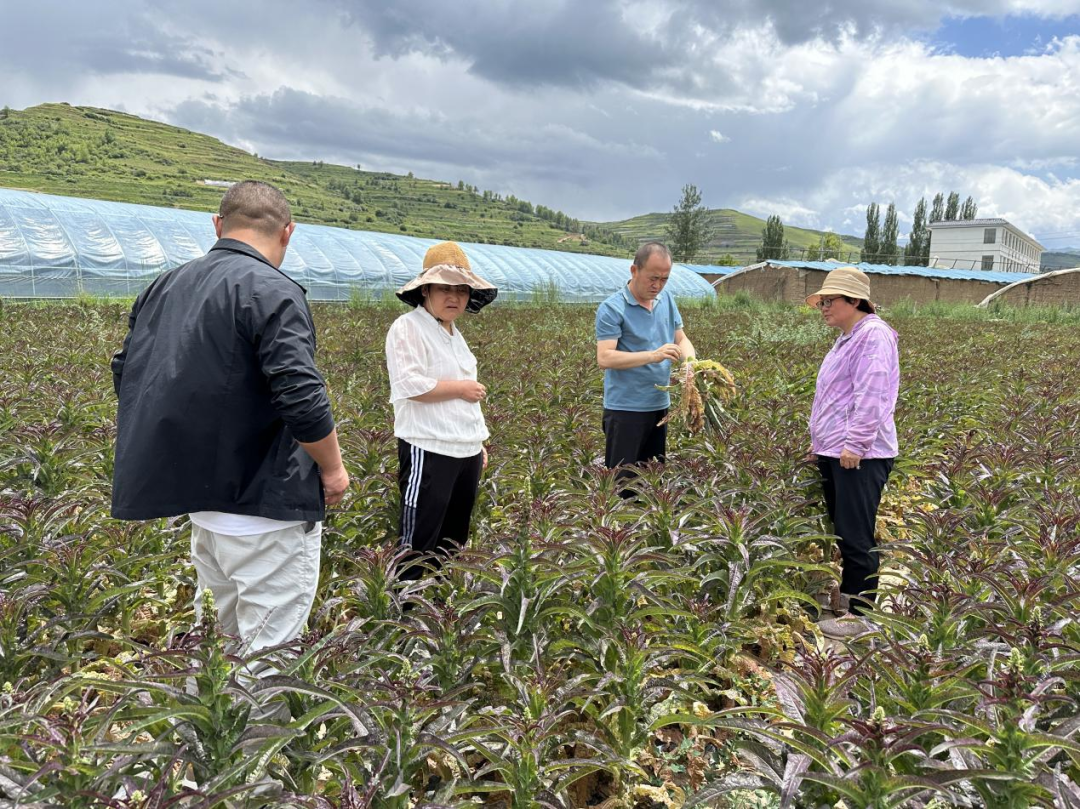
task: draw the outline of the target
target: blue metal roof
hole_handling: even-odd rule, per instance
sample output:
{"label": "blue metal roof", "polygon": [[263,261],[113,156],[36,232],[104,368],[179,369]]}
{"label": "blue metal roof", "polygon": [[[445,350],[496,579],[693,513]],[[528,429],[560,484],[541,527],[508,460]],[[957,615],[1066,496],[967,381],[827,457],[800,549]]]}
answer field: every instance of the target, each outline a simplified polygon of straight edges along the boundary
{"label": "blue metal roof", "polygon": [[[161,273],[204,254],[214,244],[215,236],[209,213],[0,189],[0,297],[73,297],[81,292],[97,295],[135,295]],[[296,229],[281,270],[306,287],[311,300],[348,300],[354,290],[373,296],[389,295],[419,272],[425,251],[438,240],[301,223]],[[628,280],[630,260],[559,251],[463,243],[475,271],[499,287],[499,300],[526,300],[555,288],[561,301],[600,302]],[[677,264],[667,287],[677,297],[714,297],[711,285],[689,268]]]}
{"label": "blue metal roof", "polygon": [[1038,274],[931,268],[931,267],[861,263],[848,264],[826,261],[768,260],[770,265],[817,270],[828,272],[840,266],[854,266],[868,274],[897,275],[908,275],[957,280],[972,280],[996,283],[1011,283],[1035,277]]}
{"label": "blue metal roof", "polygon": [[740,266],[702,265],[684,263],[679,265],[700,274],[719,275],[726,275],[744,268]]}

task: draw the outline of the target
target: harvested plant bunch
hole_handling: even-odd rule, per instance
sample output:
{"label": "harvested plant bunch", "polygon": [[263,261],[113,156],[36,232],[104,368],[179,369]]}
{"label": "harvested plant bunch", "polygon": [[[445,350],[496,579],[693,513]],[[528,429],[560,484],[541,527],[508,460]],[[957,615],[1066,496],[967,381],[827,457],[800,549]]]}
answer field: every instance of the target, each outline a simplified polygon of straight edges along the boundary
{"label": "harvested plant bunch", "polygon": [[661,387],[661,389],[675,392],[676,401],[661,424],[673,419],[683,422],[690,433],[695,434],[701,431],[708,422],[715,429],[719,428],[723,404],[734,396],[736,389],[734,377],[728,369],[718,362],[711,360],[688,360],[679,367],[675,374],[675,384]]}

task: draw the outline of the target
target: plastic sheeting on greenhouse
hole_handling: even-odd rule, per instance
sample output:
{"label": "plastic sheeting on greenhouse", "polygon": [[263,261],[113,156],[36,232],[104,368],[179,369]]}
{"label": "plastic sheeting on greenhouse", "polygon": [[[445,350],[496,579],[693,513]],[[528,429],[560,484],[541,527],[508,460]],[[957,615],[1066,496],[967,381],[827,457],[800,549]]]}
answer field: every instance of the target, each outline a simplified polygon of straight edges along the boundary
{"label": "plastic sheeting on greenhouse", "polygon": [[771,259],[740,269],[750,269],[767,265],[819,270],[827,272],[842,266],[853,266],[868,274],[897,275],[909,275],[942,279],[980,281],[999,283],[1007,283],[1037,277],[1037,273],[1033,274],[1013,272],[953,269],[919,266],[874,264],[875,263],[847,263],[835,261],[818,261],[776,260]]}
{"label": "plastic sheeting on greenhouse", "polygon": [[[161,273],[204,254],[216,242],[210,213],[0,189],[0,298],[66,298],[83,294],[106,296],[134,296]],[[303,224],[297,227],[281,270],[305,287],[311,300],[348,300],[354,295],[376,298],[387,296],[419,272],[426,249],[438,240]],[[500,301],[556,298],[568,302],[600,302],[629,278],[629,260],[547,250],[464,243],[474,269],[498,287]],[[678,297],[713,297],[713,288],[692,269],[676,264],[667,288]]]}

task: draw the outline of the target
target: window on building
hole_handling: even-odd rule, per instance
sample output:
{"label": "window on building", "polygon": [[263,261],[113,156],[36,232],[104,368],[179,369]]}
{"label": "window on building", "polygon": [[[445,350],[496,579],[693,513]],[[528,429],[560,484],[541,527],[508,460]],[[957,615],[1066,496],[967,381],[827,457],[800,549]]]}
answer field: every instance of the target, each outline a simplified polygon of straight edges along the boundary
{"label": "window on building", "polygon": [[982,271],[992,271],[994,266],[994,255],[982,255]]}
{"label": "window on building", "polygon": [[996,241],[996,228],[984,228],[984,244],[994,244]]}

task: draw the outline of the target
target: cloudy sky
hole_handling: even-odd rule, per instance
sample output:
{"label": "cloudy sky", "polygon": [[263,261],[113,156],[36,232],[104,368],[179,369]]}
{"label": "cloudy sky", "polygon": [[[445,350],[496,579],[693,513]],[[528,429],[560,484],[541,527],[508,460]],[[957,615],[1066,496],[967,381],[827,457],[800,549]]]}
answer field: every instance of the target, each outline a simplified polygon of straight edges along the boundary
{"label": "cloudy sky", "polygon": [[119,109],[211,134],[269,158],[322,160],[473,184],[559,208],[582,218],[608,220],[672,208],[684,183],[698,184],[707,205],[781,216],[788,223],[862,235],[866,203],[896,201],[904,222],[920,196],[953,189],[976,197],[981,215],[1003,215],[1034,234],[1049,248],[1080,245],[1080,0],[584,0],[225,0],[118,0],[94,3],[4,0],[0,45],[0,103],[19,108],[53,100]]}

